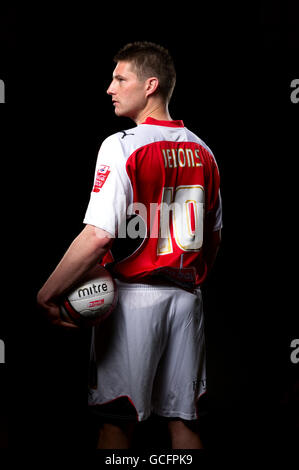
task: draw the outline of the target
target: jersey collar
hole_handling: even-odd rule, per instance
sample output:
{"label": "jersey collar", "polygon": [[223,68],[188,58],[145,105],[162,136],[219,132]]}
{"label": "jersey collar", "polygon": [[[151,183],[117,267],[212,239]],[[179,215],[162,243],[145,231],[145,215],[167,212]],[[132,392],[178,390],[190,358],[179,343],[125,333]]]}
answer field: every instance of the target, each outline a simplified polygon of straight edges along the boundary
{"label": "jersey collar", "polygon": [[160,126],[173,127],[184,127],[184,124],[182,120],[172,120],[170,121],[158,120],[151,117],[147,117],[145,121],[141,124],[147,124]]}

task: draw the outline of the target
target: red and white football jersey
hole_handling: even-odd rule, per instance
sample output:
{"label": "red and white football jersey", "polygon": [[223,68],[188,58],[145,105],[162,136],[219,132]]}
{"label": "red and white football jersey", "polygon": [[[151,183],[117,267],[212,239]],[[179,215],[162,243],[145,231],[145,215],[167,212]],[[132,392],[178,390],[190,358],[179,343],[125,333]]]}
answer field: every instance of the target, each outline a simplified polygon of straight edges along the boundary
{"label": "red and white football jersey", "polygon": [[202,283],[207,273],[207,268],[203,253],[203,247],[205,240],[213,230],[219,230],[222,226],[222,214],[220,190],[220,179],[217,164],[211,151],[203,141],[185,127],[182,121],[161,121],[148,117],[145,122],[131,129],[119,132],[107,138],[103,143],[98,154],[94,182],[89,204],[84,219],[84,223],[93,225],[109,232],[115,239],[111,250],[104,258],[102,263],[111,269],[114,275],[122,280],[136,282],[158,276],[166,277],[183,286],[191,288]]}

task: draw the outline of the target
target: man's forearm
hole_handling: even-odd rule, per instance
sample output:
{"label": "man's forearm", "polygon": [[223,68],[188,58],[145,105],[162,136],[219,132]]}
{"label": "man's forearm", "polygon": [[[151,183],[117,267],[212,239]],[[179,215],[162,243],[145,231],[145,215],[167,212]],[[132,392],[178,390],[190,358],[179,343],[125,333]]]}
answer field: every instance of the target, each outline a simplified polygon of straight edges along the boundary
{"label": "man's forearm", "polygon": [[112,242],[112,239],[107,232],[101,231],[92,226],[87,225],[72,243],[55,269],[41,289],[38,296],[41,303],[47,303],[53,301],[58,298],[72,286],[76,283],[102,258],[109,248]]}

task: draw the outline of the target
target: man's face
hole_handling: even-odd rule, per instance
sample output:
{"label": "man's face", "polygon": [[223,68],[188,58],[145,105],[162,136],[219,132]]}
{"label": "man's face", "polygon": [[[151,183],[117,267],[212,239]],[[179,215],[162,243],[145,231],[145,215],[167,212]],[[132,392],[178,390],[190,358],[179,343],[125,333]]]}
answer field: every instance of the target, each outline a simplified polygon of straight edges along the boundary
{"label": "man's face", "polygon": [[118,116],[126,116],[136,121],[138,116],[142,111],[146,104],[146,81],[140,81],[134,71],[130,62],[123,61],[119,61],[114,69],[112,82],[107,90],[107,94],[111,95],[113,104],[115,108],[115,114]]}

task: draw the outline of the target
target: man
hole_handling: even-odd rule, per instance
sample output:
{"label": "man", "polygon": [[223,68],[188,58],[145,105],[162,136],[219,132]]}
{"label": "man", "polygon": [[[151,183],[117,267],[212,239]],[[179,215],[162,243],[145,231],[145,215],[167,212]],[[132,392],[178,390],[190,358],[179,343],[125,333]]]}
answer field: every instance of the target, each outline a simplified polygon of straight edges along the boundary
{"label": "man", "polygon": [[[70,246],[63,258],[38,294],[38,301],[53,324],[76,328],[59,317],[59,300],[63,294],[101,260],[117,280],[119,299],[116,309],[105,322],[93,330],[91,364],[93,382],[90,387],[89,405],[100,414],[104,423],[99,436],[99,448],[129,448],[136,421],[143,421],[154,413],[167,419],[173,448],[203,448],[200,437],[193,425],[197,419],[197,401],[206,391],[204,330],[200,287],[212,266],[219,246],[222,223],[218,168],[212,153],[205,143],[185,127],[182,121],[172,121],[167,107],[175,85],[176,75],[173,62],[167,50],[153,43],[139,42],[124,46],[115,57],[116,66],[107,93],[111,96],[116,115],[130,117],[137,127],[111,135],[103,143],[99,152],[93,188],[84,221],[86,226]],[[134,411],[133,416],[123,403],[130,402]]]}

